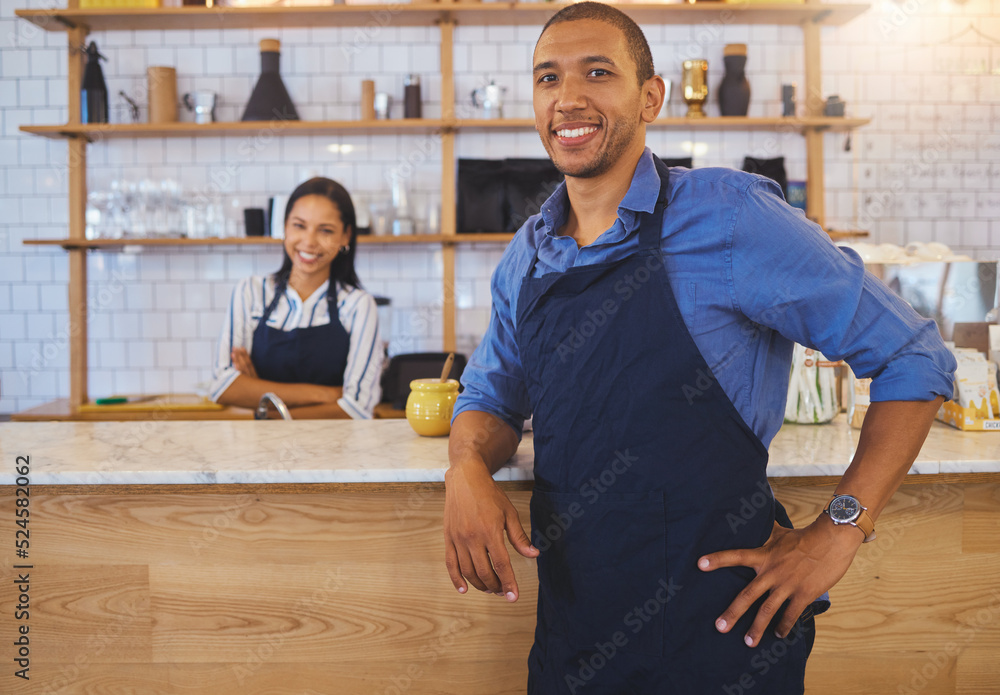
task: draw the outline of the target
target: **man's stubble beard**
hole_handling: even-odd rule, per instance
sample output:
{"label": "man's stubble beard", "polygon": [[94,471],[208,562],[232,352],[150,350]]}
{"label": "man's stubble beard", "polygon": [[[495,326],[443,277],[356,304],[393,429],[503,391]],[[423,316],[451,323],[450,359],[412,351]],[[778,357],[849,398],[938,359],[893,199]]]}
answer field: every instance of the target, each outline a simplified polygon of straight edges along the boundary
{"label": "man's stubble beard", "polygon": [[562,167],[555,159],[548,140],[543,140],[543,144],[557,170],[565,176],[580,178],[591,178],[601,175],[610,169],[624,153],[628,148],[638,128],[638,122],[630,123],[620,119],[608,133],[607,144],[597,155],[594,160],[578,169],[574,170]]}

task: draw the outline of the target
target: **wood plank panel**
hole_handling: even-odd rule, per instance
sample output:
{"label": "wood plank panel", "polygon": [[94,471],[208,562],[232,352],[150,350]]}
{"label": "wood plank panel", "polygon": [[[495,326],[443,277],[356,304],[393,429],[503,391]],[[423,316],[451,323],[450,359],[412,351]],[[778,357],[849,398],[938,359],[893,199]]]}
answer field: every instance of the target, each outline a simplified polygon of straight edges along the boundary
{"label": "wood plank panel", "polygon": [[[197,494],[45,495],[32,496],[32,630],[34,635],[31,689],[0,682],[0,692],[36,692],[45,686],[83,693],[362,693],[524,693],[527,654],[534,625],[535,583],[533,561],[513,556],[523,596],[516,605],[482,594],[458,596],[443,567],[441,486],[372,492]],[[892,695],[899,693],[995,693],[1000,677],[1000,535],[994,530],[1000,513],[995,484],[905,485],[878,520],[879,541],[862,547],[854,566],[832,591],[833,609],[817,619],[818,636],[806,675],[809,694],[845,691]],[[827,502],[833,486],[797,487],[776,486],[795,523],[808,523]],[[13,536],[10,488],[0,490],[0,534]],[[0,577],[0,611],[10,616],[13,584],[8,561]],[[522,519],[527,519],[528,492],[511,493]],[[133,605],[146,606],[147,612],[118,630]],[[95,655],[95,638],[108,643]],[[195,552],[191,539],[208,543]]]}
{"label": "wood plank panel", "polygon": [[[184,494],[138,495],[35,495],[32,499],[33,547],[50,561],[76,564],[165,563],[254,566],[263,557],[279,558],[283,565],[310,565],[320,560],[350,555],[354,562],[380,562],[386,557],[414,559],[430,556],[443,564],[444,551],[441,521],[443,514],[443,491],[417,489],[397,492],[330,494],[262,494],[246,493],[231,495]],[[509,493],[523,520],[528,520],[528,492]],[[80,546],[101,548],[99,553],[80,553]]]}
{"label": "wood plank panel", "polygon": [[958,658],[956,685],[955,693],[962,695],[996,695],[1000,690],[1000,679],[997,672],[997,665],[1000,655],[996,649],[971,647],[964,650]]}
{"label": "wood plank panel", "polygon": [[55,693],[97,695],[261,695],[396,695],[418,693],[430,695],[479,695],[485,693],[500,695],[524,695],[527,668],[511,669],[506,660],[490,657],[481,658],[474,669],[441,659],[449,644],[447,640],[443,643],[430,643],[421,659],[376,669],[364,663],[345,671],[342,664],[326,661],[296,664],[292,670],[284,664],[265,661],[266,649],[261,655],[247,654],[240,662],[193,664],[153,664],[47,663],[32,675],[31,683],[13,684],[9,692],[17,695]]}
{"label": "wood plank panel", "polygon": [[[449,649],[448,658],[471,663],[503,641],[525,658],[532,638],[536,593],[527,581],[521,598],[513,605],[502,598],[477,592],[464,596],[455,591],[446,575],[441,554],[421,559],[414,558],[358,563],[326,559],[312,566],[285,566],[267,563],[246,569],[236,593],[228,588],[233,568],[216,566],[162,565],[152,570],[150,580],[155,620],[153,643],[157,661],[190,663],[240,660],[247,650],[258,650],[269,644],[281,643],[287,646],[276,659],[289,663],[337,660],[345,664],[385,664],[387,653],[396,661],[419,660],[421,650],[438,635],[460,632],[461,640]],[[515,562],[516,570],[526,579],[532,566]]]}
{"label": "wood plank panel", "polygon": [[955,695],[957,677],[953,660],[947,662],[944,669],[937,670],[929,681],[918,675],[919,688],[911,688],[910,683],[928,661],[924,655],[873,655],[863,651],[855,651],[859,643],[866,643],[867,636],[856,635],[849,647],[852,651],[845,651],[843,645],[837,653],[825,654],[819,659],[814,648],[806,674],[806,695],[833,695],[841,693],[855,693],[862,695]]}
{"label": "wood plank panel", "polygon": [[[0,607],[5,618],[13,615],[18,596],[16,581],[21,573],[29,573],[29,618],[16,624],[28,624],[32,660],[38,663],[70,662],[82,654],[91,663],[147,662],[151,660],[151,623],[148,569],[146,565],[116,565],[110,564],[76,565],[65,563],[49,565],[48,557],[34,562],[31,570],[15,570],[5,566],[0,587]],[[0,678],[7,678],[5,671]]]}
{"label": "wood plank panel", "polygon": [[1000,484],[964,485],[964,507],[962,537],[962,553],[997,553],[1000,542]]}

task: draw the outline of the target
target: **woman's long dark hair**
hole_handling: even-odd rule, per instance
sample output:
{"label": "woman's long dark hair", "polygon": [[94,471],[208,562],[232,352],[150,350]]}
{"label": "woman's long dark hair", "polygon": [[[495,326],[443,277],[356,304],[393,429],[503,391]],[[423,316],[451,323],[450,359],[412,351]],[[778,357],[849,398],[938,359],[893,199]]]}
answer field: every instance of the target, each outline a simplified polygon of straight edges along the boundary
{"label": "woman's long dark hair", "polygon": [[[350,234],[347,251],[338,253],[331,264],[327,298],[335,304],[337,293],[336,282],[352,287],[360,288],[361,284],[357,276],[354,264],[357,242],[356,214],[350,195],[342,185],[330,179],[322,177],[315,177],[300,184],[291,194],[285,207],[284,220],[285,224],[297,200],[308,195],[319,195],[326,198],[337,207],[344,227],[349,230]],[[292,260],[284,250],[282,266],[274,275],[276,286],[275,299],[283,295],[288,283],[292,266]]]}

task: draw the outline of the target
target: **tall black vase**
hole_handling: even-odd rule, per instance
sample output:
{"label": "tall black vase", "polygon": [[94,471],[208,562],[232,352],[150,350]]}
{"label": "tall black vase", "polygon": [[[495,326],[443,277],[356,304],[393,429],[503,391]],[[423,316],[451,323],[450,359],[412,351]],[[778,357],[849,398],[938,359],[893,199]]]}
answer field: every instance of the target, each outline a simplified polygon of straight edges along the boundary
{"label": "tall black vase", "polygon": [[90,42],[86,50],[87,58],[81,88],[81,112],[80,117],[81,123],[89,124],[96,123],[109,123],[109,110],[108,91],[99,61],[105,57],[100,54],[95,42]]}
{"label": "tall black vase", "polygon": [[745,68],[747,59],[744,48],[744,55],[732,54],[723,55],[726,72],[719,88],[718,99],[722,116],[747,116],[750,97],[750,86],[745,74]]}
{"label": "tall black vase", "polygon": [[299,120],[298,114],[281,78],[279,70],[280,62],[280,41],[273,39],[264,39],[260,41],[261,57],[261,74],[255,86],[242,117],[241,121]]}

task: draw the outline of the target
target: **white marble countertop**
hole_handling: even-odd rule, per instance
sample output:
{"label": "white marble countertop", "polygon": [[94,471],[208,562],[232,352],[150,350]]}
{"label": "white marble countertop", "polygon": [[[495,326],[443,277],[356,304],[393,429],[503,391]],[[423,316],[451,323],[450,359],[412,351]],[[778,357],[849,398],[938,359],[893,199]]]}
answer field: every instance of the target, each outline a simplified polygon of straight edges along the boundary
{"label": "white marble countertop", "polygon": [[[419,438],[404,420],[375,420],[371,421],[175,421],[0,423],[0,484],[15,484],[15,457],[30,455],[31,485],[301,483],[442,482],[447,464],[447,438]],[[848,427],[842,414],[833,424],[822,426],[785,425],[771,444],[768,474],[772,477],[840,475],[847,469],[856,446],[859,432]],[[961,432],[936,421],[911,472],[918,474],[1000,472],[1000,432]],[[528,432],[514,458],[494,478],[507,481],[531,480],[532,438]]]}

